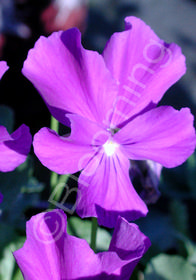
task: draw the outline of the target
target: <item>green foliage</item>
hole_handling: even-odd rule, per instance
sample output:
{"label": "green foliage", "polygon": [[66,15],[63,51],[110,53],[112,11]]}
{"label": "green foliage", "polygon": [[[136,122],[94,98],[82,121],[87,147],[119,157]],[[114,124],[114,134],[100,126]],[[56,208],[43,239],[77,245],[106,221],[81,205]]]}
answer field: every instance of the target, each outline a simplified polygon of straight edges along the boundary
{"label": "green foliage", "polygon": [[185,163],[180,166],[177,167],[172,169],[163,169],[162,176],[162,181],[160,185],[160,189],[161,193],[171,198],[180,200],[187,199],[192,199],[190,200],[196,199],[196,153],[194,153]]}
{"label": "green foliage", "polygon": [[12,109],[7,106],[3,105],[0,105],[0,125],[2,125],[6,127],[9,133],[11,133],[13,131],[14,123],[14,113]]}
{"label": "green foliage", "polygon": [[[24,211],[30,207],[34,206],[38,203],[39,199],[39,192],[42,191],[44,186],[33,177],[32,176],[32,165],[30,159],[20,166],[12,172],[6,173],[0,173],[0,190],[4,197],[3,201],[0,206],[2,213],[2,221],[7,221],[5,222],[14,225],[19,226],[21,223],[21,216],[24,216]],[[25,217],[23,223],[25,227]]]}
{"label": "green foliage", "polygon": [[186,171],[187,177],[186,176],[187,180],[187,183],[191,192],[191,193],[193,196],[193,198],[196,198],[196,153],[194,153],[187,161],[187,167]]}
{"label": "green foliage", "polygon": [[159,211],[155,210],[150,210],[148,214],[145,218],[136,221],[139,226],[141,231],[150,238],[152,244],[147,255],[151,254],[150,255],[149,257],[151,257],[155,254],[165,251],[169,250],[170,248],[174,248],[175,246],[174,228],[171,220],[169,216]]}
{"label": "green foliage", "polygon": [[[21,272],[19,272],[14,258],[12,252],[18,249],[23,245],[25,238],[18,237],[15,241],[15,242],[10,243],[8,246],[6,246],[2,252],[2,257],[0,260],[0,280],[14,280],[12,279],[18,280],[22,280],[23,278]],[[17,273],[17,274],[14,278],[15,273]]]}
{"label": "green foliage", "polygon": [[176,255],[171,256],[164,254],[160,254],[152,259],[148,264],[145,271],[145,275],[144,279],[147,280],[175,280],[173,279],[182,280],[194,280],[194,278],[196,271],[194,267],[186,260],[180,256]]}
{"label": "green foliage", "polygon": [[188,213],[186,205],[181,201],[177,200],[172,200],[170,204],[170,211],[172,222],[176,230],[180,233],[185,234],[183,235],[188,235],[189,230],[188,227]]}
{"label": "green foliage", "polygon": [[[43,189],[44,186],[37,179],[32,176],[33,172],[32,163],[30,159],[23,164],[17,168],[13,171],[8,173],[0,173],[0,190],[4,197],[3,201],[0,205],[1,216],[0,229],[0,280],[18,280],[23,279],[21,274],[18,270],[16,263],[12,254],[12,252],[19,248],[23,245],[25,238],[25,234],[26,220],[25,211],[32,207],[37,207],[40,201],[40,193]],[[14,276],[16,273],[18,276]]]}
{"label": "green foliage", "polygon": [[[71,216],[68,220],[67,232],[71,235],[72,235],[85,239],[90,245],[91,231],[91,221],[86,219],[87,220],[83,220],[77,217]],[[108,250],[111,239],[111,235],[106,229],[102,228],[99,227],[97,231],[97,238],[96,243],[97,251],[104,251]]]}

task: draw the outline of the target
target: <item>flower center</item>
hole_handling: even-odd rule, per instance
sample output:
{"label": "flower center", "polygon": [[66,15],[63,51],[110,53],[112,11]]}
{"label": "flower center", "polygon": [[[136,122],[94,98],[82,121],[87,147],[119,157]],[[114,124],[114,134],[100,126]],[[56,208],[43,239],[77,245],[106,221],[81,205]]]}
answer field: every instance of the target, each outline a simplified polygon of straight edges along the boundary
{"label": "flower center", "polygon": [[115,152],[119,145],[115,142],[114,142],[110,139],[108,140],[107,140],[103,146],[105,152],[107,156],[112,156]]}

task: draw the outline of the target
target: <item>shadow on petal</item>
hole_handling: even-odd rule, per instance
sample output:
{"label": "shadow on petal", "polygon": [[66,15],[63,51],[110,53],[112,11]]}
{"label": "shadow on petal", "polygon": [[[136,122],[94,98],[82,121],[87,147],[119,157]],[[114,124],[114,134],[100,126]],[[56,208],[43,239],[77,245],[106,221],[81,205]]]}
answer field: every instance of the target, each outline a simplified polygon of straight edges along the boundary
{"label": "shadow on petal", "polygon": [[145,214],[144,213],[144,212],[138,210],[122,211],[110,211],[105,209],[98,205],[95,205],[95,207],[97,215],[99,225],[106,226],[110,228],[116,227],[115,226],[118,216],[120,216],[124,218],[128,221],[133,221],[139,218],[144,217],[147,215],[147,210]]}

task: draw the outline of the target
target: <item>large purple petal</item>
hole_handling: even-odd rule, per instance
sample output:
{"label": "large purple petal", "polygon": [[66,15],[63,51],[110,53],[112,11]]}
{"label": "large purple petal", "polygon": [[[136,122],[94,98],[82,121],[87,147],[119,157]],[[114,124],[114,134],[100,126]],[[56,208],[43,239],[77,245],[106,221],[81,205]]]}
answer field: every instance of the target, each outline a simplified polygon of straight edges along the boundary
{"label": "large purple petal", "polygon": [[[67,220],[66,222],[66,217],[62,211],[58,211],[54,210],[54,211],[46,213],[42,213],[38,215],[32,217],[30,221],[28,221],[26,227],[27,239],[22,248],[14,252],[14,256],[23,274],[25,280],[33,280],[38,279],[42,280],[46,279],[57,280],[61,279],[61,265],[63,254],[63,239],[65,235]],[[59,250],[58,244],[62,244],[61,250]]]}
{"label": "large purple petal", "polygon": [[6,71],[7,71],[9,67],[8,67],[6,62],[4,61],[0,61],[0,80],[1,78]]}
{"label": "large purple petal", "polygon": [[23,74],[31,81],[38,90],[48,106],[52,114],[62,123],[68,123],[65,116],[66,112],[75,113],[93,121],[106,124],[106,117],[112,107],[113,101],[117,93],[117,86],[105,64],[102,56],[96,52],[85,50],[81,44],[81,34],[76,28],[61,32],[56,32],[47,38],[42,37],[36,42],[35,46],[29,53],[22,70]]}
{"label": "large purple petal", "polygon": [[1,126],[0,127],[0,171],[5,172],[11,171],[24,162],[30,150],[32,139],[29,129],[26,125],[22,124],[15,132],[13,132],[10,136],[5,127]]}
{"label": "large purple petal", "polygon": [[69,140],[69,137],[64,137],[60,136],[55,132],[47,128],[42,128],[34,137],[33,145],[34,147],[34,151],[36,155],[44,166],[55,172],[59,174],[65,174],[77,172],[84,167],[79,165],[80,159],[86,156],[83,163],[85,167],[86,164],[93,155],[93,151],[90,146],[78,144]]}
{"label": "large purple petal", "polygon": [[26,280],[33,280],[37,279],[42,280],[48,279],[49,280],[80,280],[84,279],[99,280],[113,279],[117,280],[128,280],[131,273],[134,267],[149,247],[150,243],[149,239],[142,234],[134,224],[130,224],[125,220],[119,217],[110,246],[109,251],[96,254],[91,249],[86,241],[66,234],[66,216],[62,210],[55,210],[47,213],[42,213],[32,217],[27,224],[27,239],[22,248],[14,252],[14,256]]}
{"label": "large purple petal", "polygon": [[94,155],[96,152],[96,146],[104,142],[108,137],[109,133],[95,123],[77,115],[68,115],[71,122],[71,137],[66,137],[60,136],[53,131],[47,128],[42,128],[34,137],[33,145],[35,153],[44,166],[48,167],[51,170],[60,174],[74,173],[84,168],[88,162]]}
{"label": "large purple petal", "polygon": [[100,151],[89,163],[82,172],[79,178],[79,183],[77,207],[76,208],[77,212],[82,218],[91,216],[98,217],[99,224],[109,227],[114,227],[117,219],[118,215],[124,217],[128,220],[133,220],[146,215],[148,210],[144,202],[140,198],[132,186],[129,176],[129,168],[130,164],[127,158],[118,149],[117,153],[112,156],[107,156],[104,152]]}
{"label": "large purple petal", "polygon": [[184,108],[179,111],[167,106],[161,106],[135,118],[134,120],[130,122],[118,132],[115,134],[114,138],[121,144],[124,151],[130,159],[141,160],[149,159],[157,162],[168,168],[182,164],[195,150],[196,141],[195,130],[193,126],[193,117],[188,108]]}
{"label": "large purple petal", "polygon": [[115,103],[116,105],[112,120],[112,126],[121,127],[123,122],[142,111],[146,107],[154,103],[157,104],[167,89],[173,84],[184,74],[186,69],[185,64],[185,59],[181,52],[181,49],[173,43],[169,44],[158,38],[158,36],[140,19],[133,17],[128,17],[125,19],[126,27],[126,31],[113,34],[104,51],[103,54],[106,64],[108,68],[119,85],[119,92]]}

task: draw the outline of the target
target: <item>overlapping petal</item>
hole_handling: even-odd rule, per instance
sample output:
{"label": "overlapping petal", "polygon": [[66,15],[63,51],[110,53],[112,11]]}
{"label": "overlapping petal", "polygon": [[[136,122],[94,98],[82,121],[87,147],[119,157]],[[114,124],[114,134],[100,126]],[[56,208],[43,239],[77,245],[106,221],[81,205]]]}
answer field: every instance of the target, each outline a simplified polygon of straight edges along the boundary
{"label": "overlapping petal", "polygon": [[195,150],[196,141],[195,130],[193,126],[193,117],[188,108],[184,108],[179,111],[169,106],[162,106],[155,109],[153,109],[144,114],[137,117],[120,130],[114,137],[121,144],[124,151],[130,159],[141,160],[149,159],[157,162],[168,168],[182,164]]}
{"label": "overlapping petal", "polygon": [[47,38],[41,37],[36,43],[34,48],[29,53],[22,70],[23,74],[31,81],[38,90],[48,106],[52,114],[62,123],[66,123],[65,113],[75,113],[94,121],[106,124],[106,117],[108,112],[112,109],[113,99],[117,94],[117,89],[116,84],[111,75],[104,62],[103,57],[96,52],[85,50],[81,44],[81,34],[76,28],[61,32],[56,32]]}
{"label": "overlapping petal", "polygon": [[47,213],[42,213],[35,216],[27,223],[27,240],[22,248],[14,252],[14,256],[26,280],[33,280],[37,279],[42,280],[48,279],[49,280],[78,280],[87,279],[96,280],[109,279],[122,280],[120,279],[128,280],[136,264],[150,246],[150,242],[148,238],[140,232],[139,228],[133,224],[130,224],[125,220],[119,217],[110,246],[109,251],[101,253],[95,254],[86,241],[66,234],[66,216],[62,210],[55,210]]}
{"label": "overlapping petal", "polygon": [[184,74],[186,69],[185,64],[185,59],[181,52],[181,49],[173,43],[167,44],[156,35],[149,26],[148,26],[140,19],[133,17],[128,17],[125,19],[126,27],[126,31],[113,34],[103,53],[104,60],[108,68],[119,85],[119,90],[117,99],[114,101],[115,109],[112,119],[112,126],[121,127],[122,123],[137,114],[150,105],[157,104],[167,89],[173,84]]}
{"label": "overlapping petal", "polygon": [[122,279],[129,279],[130,276],[135,266],[138,262],[138,261],[146,252],[150,246],[151,245],[150,241],[145,235],[140,232],[138,226],[134,224],[130,224],[125,221],[125,219],[121,218],[118,217],[116,225],[113,233],[111,242],[109,247],[109,251],[115,251],[121,259],[126,260],[132,259],[132,263],[125,267],[123,271],[122,270],[123,275]]}
{"label": "overlapping petal", "polygon": [[82,117],[72,114],[74,115],[68,115],[71,122],[71,127],[72,131],[70,137],[59,136],[58,134],[51,130],[47,128],[42,128],[34,137],[33,145],[35,153],[42,163],[42,164],[55,172],[61,174],[74,173],[84,168],[91,158],[95,155],[96,151],[96,145],[103,143],[109,137],[109,133],[97,124]]}
{"label": "overlapping petal", "polygon": [[147,214],[147,208],[144,202],[140,198],[132,186],[129,176],[129,168],[130,164],[128,159],[118,150],[117,154],[109,157],[103,152],[100,151],[87,165],[80,175],[79,180],[79,185],[77,206],[76,208],[77,212],[82,218],[91,216],[98,217],[99,224],[109,227],[114,227],[118,216],[120,215],[128,220],[134,220]]}
{"label": "overlapping petal", "polygon": [[30,150],[32,139],[29,129],[26,125],[22,124],[15,132],[13,132],[10,136],[5,127],[1,126],[0,127],[0,171],[5,172],[11,171],[24,162]]}
{"label": "overlapping petal", "polygon": [[9,67],[8,67],[6,62],[4,61],[0,61],[0,80],[1,78],[6,71],[7,71]]}

